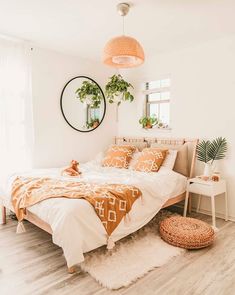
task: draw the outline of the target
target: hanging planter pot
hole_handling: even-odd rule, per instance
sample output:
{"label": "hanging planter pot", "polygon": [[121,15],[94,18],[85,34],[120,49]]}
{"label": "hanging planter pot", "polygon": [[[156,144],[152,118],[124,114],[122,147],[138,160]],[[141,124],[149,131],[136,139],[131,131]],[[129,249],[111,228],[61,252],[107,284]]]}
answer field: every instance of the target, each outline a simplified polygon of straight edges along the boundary
{"label": "hanging planter pot", "polygon": [[134,89],[131,83],[127,82],[123,78],[119,73],[118,75],[114,75],[110,77],[108,82],[105,87],[105,91],[106,97],[109,103],[111,104],[116,103],[117,107],[117,108],[116,118],[118,122],[118,108],[123,101],[127,101],[131,102],[134,100],[134,96],[131,94],[130,89]]}

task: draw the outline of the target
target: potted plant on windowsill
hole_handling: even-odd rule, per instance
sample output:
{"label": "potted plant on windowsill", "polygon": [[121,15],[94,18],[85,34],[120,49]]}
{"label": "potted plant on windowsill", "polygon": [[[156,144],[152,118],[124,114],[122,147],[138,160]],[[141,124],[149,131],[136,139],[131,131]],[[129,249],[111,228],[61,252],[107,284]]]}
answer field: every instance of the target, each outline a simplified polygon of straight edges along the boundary
{"label": "potted plant on windowsill", "polygon": [[139,119],[139,123],[143,126],[141,127],[145,129],[150,129],[154,126],[158,124],[158,119],[154,116],[143,116],[143,117]]}
{"label": "potted plant on windowsill", "polygon": [[227,151],[227,142],[225,138],[219,137],[211,141],[207,140],[208,141],[202,140],[197,146],[197,159],[202,162],[205,163],[203,175],[209,178],[211,176],[212,170],[212,166],[214,162],[215,161],[220,160],[224,158]]}
{"label": "potted plant on windowsill", "polygon": [[87,129],[91,128],[95,128],[98,127],[98,126],[100,123],[99,119],[97,118],[93,119],[91,119],[90,122],[86,122]]}
{"label": "potted plant on windowsill", "polygon": [[81,103],[83,103],[91,107],[92,108],[99,108],[102,100],[103,98],[102,94],[97,84],[91,81],[83,81],[82,84],[82,86],[75,91],[76,97],[80,99]]}

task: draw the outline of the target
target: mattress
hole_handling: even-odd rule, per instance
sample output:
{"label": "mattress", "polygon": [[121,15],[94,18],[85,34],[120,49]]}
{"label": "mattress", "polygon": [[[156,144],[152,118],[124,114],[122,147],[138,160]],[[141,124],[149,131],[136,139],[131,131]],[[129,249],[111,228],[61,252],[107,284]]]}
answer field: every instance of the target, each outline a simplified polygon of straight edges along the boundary
{"label": "mattress", "polygon": [[[23,176],[47,177],[58,178],[70,181],[86,181],[98,183],[120,183],[133,185],[139,188],[143,194],[143,198],[139,198],[133,205],[129,214],[130,220],[123,219],[111,236],[112,240],[116,241],[134,232],[149,222],[156,214],[167,200],[185,192],[186,186],[187,178],[169,169],[162,167],[158,173],[150,173],[140,172],[128,169],[122,169],[106,167],[102,167],[94,161],[81,165],[82,178],[60,176],[61,169],[40,169],[22,173]],[[51,226],[53,232],[52,236],[53,242],[63,249],[66,260],[69,267],[81,262],[84,260],[84,253],[99,247],[107,243],[107,234],[101,222],[90,203],[82,199],[73,199],[60,198],[56,199],[49,199],[28,208],[28,210],[36,215]],[[12,175],[9,180],[5,192],[4,204],[10,208],[11,206],[10,197],[11,183],[17,175]]]}

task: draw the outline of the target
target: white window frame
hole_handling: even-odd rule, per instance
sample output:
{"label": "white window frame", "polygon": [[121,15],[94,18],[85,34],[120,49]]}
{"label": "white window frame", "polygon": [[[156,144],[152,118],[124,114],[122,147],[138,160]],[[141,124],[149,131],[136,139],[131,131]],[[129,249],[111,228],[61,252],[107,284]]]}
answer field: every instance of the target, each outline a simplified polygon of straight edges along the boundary
{"label": "white window frame", "polygon": [[[145,81],[144,84],[144,90],[143,92],[145,96],[145,115],[148,116],[150,115],[150,105],[153,104],[159,105],[163,103],[169,103],[170,108],[171,106],[171,77],[169,76],[167,77],[160,78],[153,80]],[[163,93],[165,92],[169,92],[170,94],[170,98],[168,99],[152,101],[151,102],[148,100],[150,94],[159,93]],[[157,81],[165,80],[166,79],[170,79],[170,86],[168,87],[161,87],[149,89],[148,88],[149,83]],[[169,113],[169,123],[167,127],[165,128],[160,128],[163,129],[171,129],[170,126],[170,110]],[[159,113],[158,116],[159,118]],[[158,109],[160,109],[159,107]]]}

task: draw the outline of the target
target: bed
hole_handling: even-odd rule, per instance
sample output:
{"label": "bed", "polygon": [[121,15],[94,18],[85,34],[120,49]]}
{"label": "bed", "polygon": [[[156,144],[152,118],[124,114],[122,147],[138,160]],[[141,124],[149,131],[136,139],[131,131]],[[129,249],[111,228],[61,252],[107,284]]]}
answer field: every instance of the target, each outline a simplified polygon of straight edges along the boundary
{"label": "bed", "polygon": [[[83,173],[83,181],[103,183],[121,183],[134,185],[141,190],[143,197],[135,202],[129,214],[130,220],[123,219],[112,234],[112,240],[115,242],[139,229],[149,222],[156,214],[160,209],[170,206],[184,200],[187,178],[193,176],[196,151],[197,139],[192,139],[152,138],[114,137],[114,144],[128,144],[150,146],[154,143],[170,146],[187,146],[187,157],[186,161],[188,166],[187,175],[183,175],[175,171],[163,168],[157,173],[146,173],[134,171],[129,169],[107,168],[101,167],[98,161],[94,160],[81,165],[81,169]],[[49,199],[34,205],[27,209],[25,219],[51,234],[54,243],[62,247],[70,273],[74,271],[74,265],[81,263],[84,259],[84,254],[107,243],[106,234],[101,222],[90,204],[85,199],[72,199],[61,198],[57,199]],[[61,169],[37,169],[23,174],[38,177],[65,178],[60,175]],[[10,184],[2,198],[3,208],[3,222],[6,223],[6,207],[12,209],[10,191]],[[10,183],[15,176],[8,181]]]}

